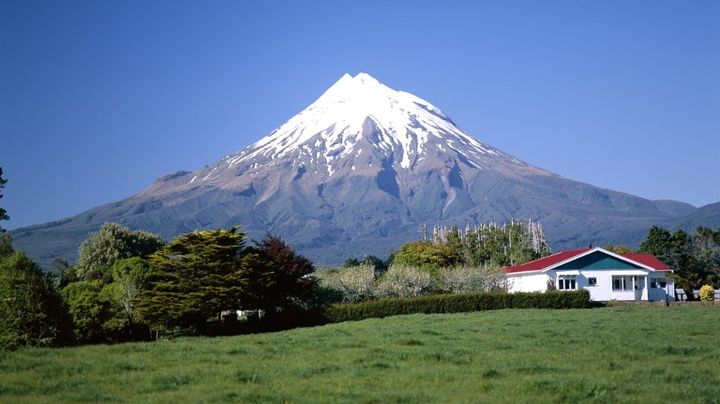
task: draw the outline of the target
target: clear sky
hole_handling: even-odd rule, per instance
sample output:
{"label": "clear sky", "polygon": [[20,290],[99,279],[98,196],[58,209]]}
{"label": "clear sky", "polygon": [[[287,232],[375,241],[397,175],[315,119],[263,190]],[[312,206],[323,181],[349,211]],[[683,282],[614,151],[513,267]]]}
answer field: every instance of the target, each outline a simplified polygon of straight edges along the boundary
{"label": "clear sky", "polygon": [[64,218],[98,205],[120,200],[142,190],[158,177],[183,169],[196,169],[256,141],[312,102],[344,73],[367,72],[394,89],[409,91],[435,104],[471,135],[526,161],[572,179],[653,199],[675,199],[699,205],[720,201],[720,0],[454,1],[72,1],[1,0],[0,5],[0,164],[8,181],[1,204],[12,218],[0,224],[7,229]]}

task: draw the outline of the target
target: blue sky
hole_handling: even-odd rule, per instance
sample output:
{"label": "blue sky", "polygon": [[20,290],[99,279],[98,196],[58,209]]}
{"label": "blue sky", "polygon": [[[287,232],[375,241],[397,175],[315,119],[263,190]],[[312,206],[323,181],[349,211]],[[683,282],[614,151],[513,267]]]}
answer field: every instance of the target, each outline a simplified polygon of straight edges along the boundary
{"label": "blue sky", "polygon": [[286,1],[13,1],[0,1],[0,164],[9,180],[0,203],[12,218],[1,226],[12,228],[63,218],[101,204],[120,200],[142,190],[158,177],[183,169],[196,169],[256,141],[309,104],[344,73],[367,72],[393,88],[411,92],[435,104],[471,135],[526,161],[572,179],[653,199],[675,199],[699,205],[720,201],[720,1],[588,1]]}

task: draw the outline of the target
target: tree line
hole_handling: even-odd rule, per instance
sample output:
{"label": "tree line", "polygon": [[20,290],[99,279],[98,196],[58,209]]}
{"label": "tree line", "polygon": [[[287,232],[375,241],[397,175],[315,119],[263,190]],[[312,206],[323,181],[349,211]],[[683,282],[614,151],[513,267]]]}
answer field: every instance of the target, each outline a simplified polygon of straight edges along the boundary
{"label": "tree line", "polygon": [[638,251],[653,254],[671,267],[674,271],[671,276],[675,280],[678,287],[684,289],[688,297],[692,298],[694,290],[698,290],[704,285],[711,285],[716,289],[720,288],[720,228],[714,231],[708,227],[699,226],[692,235],[682,230],[677,230],[671,234],[669,230],[654,225],[649,231],[645,240],[641,244]]}
{"label": "tree line", "polygon": [[425,226],[421,231],[423,236],[421,240],[404,244],[395,252],[390,255],[388,264],[404,265],[434,270],[459,266],[493,268],[523,263],[548,255],[550,250],[541,224],[531,221],[514,221],[501,225],[490,223],[472,226],[468,225],[461,231],[457,225],[449,226],[434,226],[430,234]]}
{"label": "tree line", "polygon": [[456,226],[434,226],[431,232],[425,226],[421,231],[422,239],[404,244],[384,260],[369,255],[361,260],[353,258],[346,260],[342,268],[335,268],[319,274],[326,302],[355,302],[386,297],[408,297],[441,293],[459,293],[505,291],[505,274],[502,268],[507,265],[524,263],[551,253],[542,227],[538,222],[512,221],[501,226],[493,223],[466,227],[462,231]]}
{"label": "tree line", "polygon": [[117,223],[106,223],[98,232],[91,235],[79,248],[79,257],[75,266],[56,261],[57,277],[46,274],[23,252],[11,250],[0,258],[0,340],[0,348],[9,349],[28,345],[47,346],[149,339],[160,334],[176,333],[196,335],[209,335],[238,332],[237,310],[250,310],[263,314],[262,324],[271,327],[284,327],[297,320],[297,314],[316,306],[316,279],[310,275],[314,270],[312,263],[296,253],[279,238],[269,235],[255,245],[246,245],[247,236],[237,228],[196,231],[179,236],[167,243],[152,233],[131,230]]}

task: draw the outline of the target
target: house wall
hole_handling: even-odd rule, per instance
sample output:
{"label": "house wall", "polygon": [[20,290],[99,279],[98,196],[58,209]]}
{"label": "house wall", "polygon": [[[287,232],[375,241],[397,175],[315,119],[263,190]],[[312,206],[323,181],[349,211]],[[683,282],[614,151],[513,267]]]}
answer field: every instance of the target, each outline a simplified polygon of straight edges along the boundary
{"label": "house wall", "polygon": [[[547,284],[549,280],[555,281],[558,275],[575,275],[577,289],[585,288],[589,291],[591,300],[596,301],[625,300],[665,300],[669,295],[672,299],[674,288],[672,280],[666,278],[666,272],[649,273],[646,278],[640,275],[635,275],[639,278],[637,282],[638,290],[632,289],[625,291],[613,291],[612,286],[612,277],[617,275],[623,271],[593,270],[552,270],[545,273],[535,273],[523,275],[517,274],[507,274],[508,292],[539,292],[547,290]],[[667,283],[666,288],[650,288],[652,278],[665,279]],[[597,286],[589,286],[589,280],[592,276],[597,279]]]}
{"label": "house wall", "polygon": [[[553,279],[557,279],[558,275],[578,273],[576,280],[578,289],[583,288],[587,289],[590,293],[591,300],[596,301],[623,300],[635,300],[635,290],[621,291],[612,291],[612,276],[610,271],[606,270],[584,270],[562,271],[548,271],[549,276]],[[597,286],[589,286],[589,280],[592,276],[597,279]]]}
{"label": "house wall", "polygon": [[648,283],[654,278],[661,279],[665,279],[667,283],[665,288],[649,288],[649,300],[674,300],[674,294],[675,286],[674,281],[666,277],[666,273],[652,273],[649,278]]}
{"label": "house wall", "polygon": [[508,290],[510,292],[539,292],[547,290],[548,275],[543,273],[539,273],[535,274],[519,275],[508,274],[507,278]]}
{"label": "house wall", "polygon": [[600,301],[619,300],[639,300],[635,290],[619,291],[613,291],[612,286],[612,276],[609,271],[582,271],[582,273],[586,278],[593,277],[597,277],[597,286],[587,287],[590,292],[592,300]]}
{"label": "house wall", "polygon": [[[591,300],[596,301],[623,300],[662,300],[666,299],[666,292],[674,290],[669,288],[671,281],[667,280],[668,284],[665,289],[659,288],[650,288],[652,278],[664,279],[667,274],[648,272],[646,276],[637,275],[637,290],[633,289],[622,291],[612,289],[612,277],[620,275],[623,271],[621,270],[592,270],[584,269],[582,270],[560,271],[553,270],[547,272],[551,279],[557,279],[557,275],[570,274],[576,274],[577,288],[585,288],[590,292]],[[598,283],[594,286],[589,286],[589,279],[590,277],[595,277]],[[633,271],[629,273],[634,273],[637,271]]]}

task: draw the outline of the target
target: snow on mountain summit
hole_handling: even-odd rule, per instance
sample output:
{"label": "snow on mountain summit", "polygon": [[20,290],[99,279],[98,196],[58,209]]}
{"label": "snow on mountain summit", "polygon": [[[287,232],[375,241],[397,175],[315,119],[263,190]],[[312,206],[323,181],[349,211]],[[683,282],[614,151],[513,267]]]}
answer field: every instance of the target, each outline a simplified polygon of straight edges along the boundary
{"label": "snow on mountain summit", "polygon": [[[441,148],[446,147],[463,152],[471,161],[483,155],[503,155],[500,151],[479,142],[462,131],[440,110],[428,102],[407,92],[393,90],[366,73],[360,73],[355,76],[344,75],[309,106],[264,138],[227,160],[230,166],[262,156],[273,160],[284,157],[303,147],[311,153],[322,149],[322,155],[317,155],[317,159],[323,159],[328,166],[328,171],[332,174],[332,161],[357,152],[357,144],[364,138],[375,147],[388,155],[392,154],[401,168],[410,168],[414,160],[422,157],[430,143],[439,143]],[[375,134],[372,139],[367,139],[371,133]]]}

